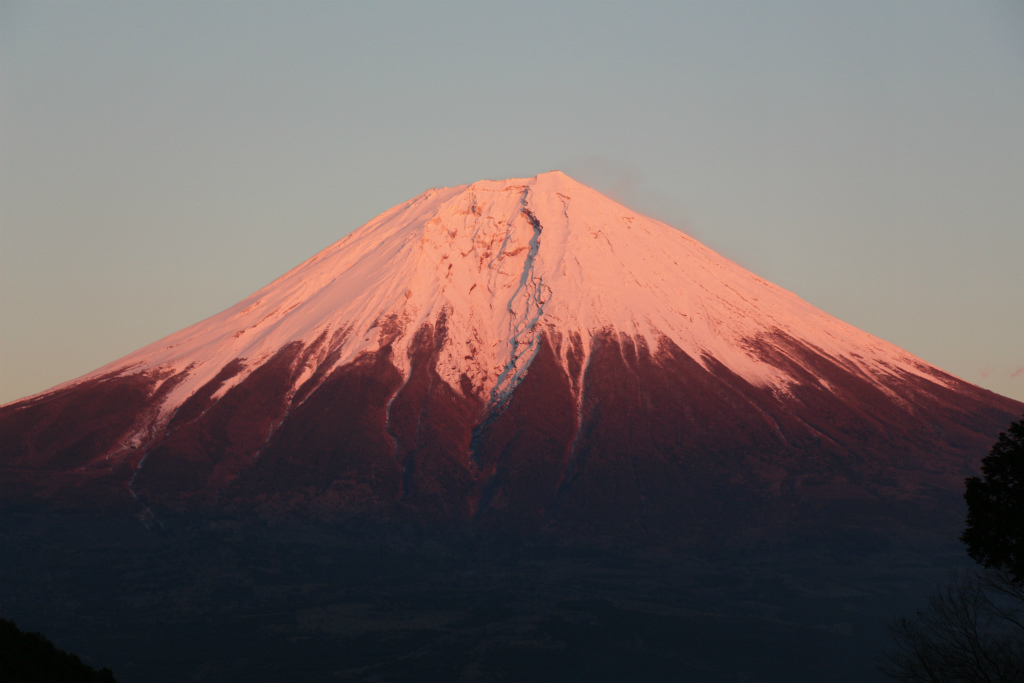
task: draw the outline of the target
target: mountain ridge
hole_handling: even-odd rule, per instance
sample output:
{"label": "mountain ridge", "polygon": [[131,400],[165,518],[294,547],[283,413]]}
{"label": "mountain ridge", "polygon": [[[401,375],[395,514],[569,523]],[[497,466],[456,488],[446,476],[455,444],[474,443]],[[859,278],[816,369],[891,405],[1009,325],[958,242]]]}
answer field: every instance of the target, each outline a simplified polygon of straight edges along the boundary
{"label": "mountain ridge", "polygon": [[[571,284],[569,295],[558,293],[562,307],[543,313],[544,322],[562,328],[574,325],[577,332],[593,332],[609,327],[633,333],[640,331],[651,341],[667,335],[698,360],[707,351],[754,381],[785,382],[785,378],[771,368],[754,368],[748,351],[710,342],[709,337],[725,334],[730,341],[753,345],[757,340],[743,335],[744,330],[717,310],[708,310],[707,302],[695,298],[691,291],[675,292],[691,310],[668,312],[686,318],[691,327],[698,327],[690,317],[708,317],[702,339],[687,330],[679,330],[680,324],[655,307],[657,321],[652,320],[650,301],[641,301],[647,307],[628,302],[621,289],[642,285],[639,278],[651,279],[651,274],[636,275],[636,263],[609,260],[566,274],[565,242],[576,225],[568,219],[563,227],[552,219],[559,211],[548,202],[538,208],[546,220],[542,223],[530,205],[529,191],[543,185],[542,200],[556,196],[563,204],[560,210],[568,216],[569,192],[583,193],[604,200],[599,212],[607,216],[610,208],[629,228],[638,221],[658,228],[657,237],[669,236],[694,248],[704,262],[697,265],[721,270],[727,268],[783,296],[783,302],[818,321],[839,325],[839,332],[867,340],[870,347],[882,350],[904,370],[915,372],[930,365],[896,347],[837,320],[793,295],[728,261],[671,227],[642,217],[555,171],[529,179],[479,182],[454,188],[432,189],[384,213],[232,307],[69,382],[39,393],[43,394],[112,372],[172,366],[179,371],[185,369],[180,362],[185,353],[174,349],[191,345],[201,352],[212,346],[218,359],[189,370],[190,378],[176,393],[188,396],[216,375],[229,362],[243,358],[249,371],[290,341],[312,343],[326,329],[336,341],[362,331],[363,336],[377,328],[379,339],[345,339],[354,348],[345,355],[350,359],[376,342],[379,348],[400,325],[415,330],[425,322],[433,322],[442,308],[451,311],[469,310],[477,318],[493,317],[465,335],[471,337],[485,327],[495,337],[484,341],[492,345],[503,342],[512,347],[522,346],[521,336],[530,337],[552,295],[553,266],[548,265],[539,277],[531,277],[540,246],[543,224],[548,226],[543,238],[546,260],[562,266],[564,278],[556,284]],[[521,204],[506,211],[507,230],[503,235],[492,224],[489,233],[476,229],[469,242],[456,242],[458,226],[450,225],[452,217],[477,216],[483,211],[476,198],[483,193],[511,195]],[[410,243],[415,241],[412,267],[388,277],[398,282],[369,306],[362,306],[358,289],[368,290],[367,283],[378,284],[373,275],[390,271],[399,249],[410,251]],[[478,257],[476,277],[468,280],[465,273],[454,273],[457,279],[461,274],[461,289],[450,285],[452,262],[447,263],[448,274],[437,272],[453,254],[465,261],[470,254]],[[611,228],[622,232],[622,225],[604,223],[596,227],[584,217],[585,228],[595,240],[603,240],[614,257],[615,249],[606,233]],[[511,290],[510,296],[483,304],[470,298],[474,289],[484,283],[489,290]],[[485,393],[497,383],[493,370],[474,368],[475,385]],[[610,272],[625,271],[624,282],[617,282],[610,288],[596,276],[604,265],[621,267],[606,269]],[[320,309],[303,316],[299,315],[312,298],[330,298]],[[335,308],[349,303],[358,315],[342,315],[322,309]],[[515,257],[525,251],[518,279],[505,265],[519,265]],[[340,278],[345,278],[348,291],[325,291]],[[410,269],[418,288],[400,286]],[[222,393],[249,374],[242,370],[222,389]],[[255,344],[250,340],[257,327],[267,341]],[[634,306],[644,312],[646,320],[638,321],[629,309]],[[341,254],[342,258],[328,268],[315,266]],[[401,300],[415,296],[423,301],[411,308]],[[747,313],[732,300],[724,303],[736,313]],[[458,375],[446,378],[454,389],[459,387]],[[648,259],[648,254],[627,254],[634,261]],[[757,332],[774,331],[772,319]],[[267,293],[276,293],[281,302],[268,302]],[[225,344],[227,335],[242,341]],[[518,217],[525,217],[524,225],[513,225]],[[501,366],[506,377],[510,368],[507,362]],[[556,239],[562,242],[553,249],[548,245]],[[517,353],[504,353],[507,358],[518,359]],[[486,278],[480,276],[486,258]],[[403,364],[401,354],[396,354],[396,362]],[[689,291],[705,286],[701,284],[690,286]],[[616,242],[622,242],[623,234],[616,234]],[[734,284],[727,282],[724,287],[735,290]],[[575,251],[573,260],[579,261],[579,250]],[[512,275],[508,282],[495,281]],[[462,252],[454,251],[456,247],[469,248]],[[505,327],[507,339],[500,339]],[[664,280],[664,271],[655,275]]]}
{"label": "mountain ridge", "polygon": [[740,527],[759,519],[789,524],[801,515],[839,504],[844,520],[866,514],[873,526],[909,500],[942,515],[992,439],[1023,405],[968,384],[774,286],[665,224],[644,217],[555,171],[537,176],[430,190],[387,211],[239,303],[74,381],[0,408],[0,434],[11,499],[119,500],[149,508],[315,510],[331,514],[408,514],[508,528],[591,530],[613,527],[669,536],[708,521]]}

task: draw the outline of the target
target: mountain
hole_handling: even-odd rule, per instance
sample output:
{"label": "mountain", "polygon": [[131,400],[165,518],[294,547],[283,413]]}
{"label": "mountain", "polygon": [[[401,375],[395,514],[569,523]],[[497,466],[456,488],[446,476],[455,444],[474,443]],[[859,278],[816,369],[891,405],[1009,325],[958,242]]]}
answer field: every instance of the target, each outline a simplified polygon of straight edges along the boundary
{"label": "mountain", "polygon": [[733,263],[667,225],[638,214],[557,171],[531,177],[431,190],[389,210],[233,307],[71,382],[0,408],[0,499],[5,503],[201,512],[252,510],[342,517],[407,518],[521,532],[684,541],[711,533],[756,534],[826,524],[874,528],[960,520],[962,484],[1000,431],[1024,411],[1024,405],[968,384],[886,342],[838,320]]}

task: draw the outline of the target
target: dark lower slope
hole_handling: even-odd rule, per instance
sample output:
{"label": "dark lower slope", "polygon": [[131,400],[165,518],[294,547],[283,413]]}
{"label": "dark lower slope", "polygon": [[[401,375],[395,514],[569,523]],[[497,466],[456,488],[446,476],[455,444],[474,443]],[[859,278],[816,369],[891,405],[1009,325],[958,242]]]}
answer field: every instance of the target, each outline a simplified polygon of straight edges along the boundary
{"label": "dark lower slope", "polygon": [[[598,335],[585,367],[579,339],[544,336],[526,375],[501,409],[485,414],[482,398],[465,389],[457,393],[438,376],[435,365],[447,334],[444,317],[417,330],[410,352],[411,374],[403,378],[392,361],[390,345],[293,388],[323,340],[308,348],[291,344],[216,399],[219,388],[243,367],[239,359],[183,404],[165,427],[134,450],[125,439],[152,419],[177,377],[131,376],[94,380],[0,410],[4,505],[55,500],[80,507],[145,505],[155,512],[294,512],[335,519],[369,515],[379,519],[413,519],[528,535],[542,530],[557,536],[677,542],[764,537],[796,530],[858,528],[889,532],[889,527],[948,529],[961,521],[961,485],[999,433],[1024,406],[943,375],[944,386],[913,375],[872,382],[842,362],[784,335],[751,343],[767,362],[782,366],[801,381],[782,392],[752,385],[709,358],[703,366],[664,338],[657,348],[610,330]],[[557,361],[562,344],[569,344],[569,373]]]}
{"label": "dark lower slope", "polygon": [[884,528],[891,524],[956,524],[962,515],[958,501],[963,480],[1001,428],[1011,419],[1014,402],[996,397],[966,386],[956,391],[907,377],[888,393],[817,356],[813,358],[830,382],[827,389],[810,376],[786,395],[753,386],[713,362],[709,371],[667,341],[656,351],[630,338],[609,333],[598,338],[583,380],[583,402],[565,477],[547,520],[552,526],[573,534],[644,534],[659,538],[728,532],[736,536],[754,528],[759,536],[769,529],[845,525]]}
{"label": "dark lower slope", "polygon": [[[173,503],[190,507],[215,505],[221,490],[260,450],[288,409],[287,399],[296,359],[302,348],[294,344],[286,347],[214,402],[210,397],[233,372],[222,372],[181,406],[162,435],[151,443],[131,482],[135,494],[157,503]],[[227,368],[241,364],[238,360]]]}
{"label": "dark lower slope", "polygon": [[9,506],[45,501],[51,506],[129,508],[133,504],[127,493],[127,483],[144,452],[126,444],[125,440],[158,412],[161,401],[182,377],[138,374],[129,376],[102,377],[3,407],[0,411],[0,501]]}
{"label": "dark lower slope", "polygon": [[441,521],[465,520],[469,516],[475,481],[470,455],[472,429],[483,409],[483,403],[471,393],[468,377],[463,376],[464,396],[454,391],[436,372],[437,358],[448,334],[443,317],[435,326],[424,325],[416,334],[410,355],[410,374],[388,405],[386,431],[392,442],[392,458],[400,478],[399,507],[422,519]]}
{"label": "dark lower slope", "polygon": [[473,520],[487,528],[496,528],[515,533],[529,533],[538,529],[556,498],[568,467],[577,426],[577,418],[569,378],[557,361],[552,345],[544,337],[526,375],[500,413],[491,416],[475,430],[471,455],[479,478],[473,509]]}

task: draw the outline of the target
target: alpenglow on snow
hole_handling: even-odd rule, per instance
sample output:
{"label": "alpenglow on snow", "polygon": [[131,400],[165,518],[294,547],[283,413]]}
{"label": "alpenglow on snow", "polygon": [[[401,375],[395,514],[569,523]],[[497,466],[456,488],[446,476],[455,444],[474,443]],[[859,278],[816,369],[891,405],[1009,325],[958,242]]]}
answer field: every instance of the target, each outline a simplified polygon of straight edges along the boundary
{"label": "alpenglow on snow", "polygon": [[[943,384],[945,375],[893,345],[854,328],[724,258],[674,228],[631,211],[556,170],[533,178],[490,181],[428,191],[386,212],[233,307],[99,369],[77,381],[114,373],[157,370],[188,374],[168,395],[162,410],[168,414],[233,361],[241,358],[244,368],[221,385],[214,397],[223,395],[288,343],[299,342],[306,347],[325,339],[293,384],[296,390],[326,361],[337,367],[390,343],[393,361],[404,376],[409,374],[408,347],[417,328],[444,317],[448,335],[437,366],[439,375],[456,391],[463,391],[462,374],[468,376],[473,392],[488,397],[491,407],[506,398],[529,366],[543,332],[582,339],[582,363],[586,365],[594,333],[611,329],[644,339],[653,350],[666,338],[706,367],[710,357],[752,383],[782,392],[797,379],[785,366],[773,364],[756,350],[760,340],[780,332],[803,341],[884,387],[884,378],[909,373]],[[561,348],[561,363],[568,370],[571,345]]]}
{"label": "alpenglow on snow", "polygon": [[647,218],[556,171],[536,176],[430,190],[387,211],[231,308],[71,382],[0,408],[0,494],[10,501],[58,498],[90,506],[100,501],[174,509],[225,508],[299,509],[334,515],[397,514],[580,533],[676,534],[710,519],[716,524],[786,523],[847,509],[866,519],[891,515],[893,502],[915,500],[932,511],[954,510],[962,482],[999,429],[1021,412],[1022,405],[964,382],[880,339],[848,325],[710,250],[676,229]]}

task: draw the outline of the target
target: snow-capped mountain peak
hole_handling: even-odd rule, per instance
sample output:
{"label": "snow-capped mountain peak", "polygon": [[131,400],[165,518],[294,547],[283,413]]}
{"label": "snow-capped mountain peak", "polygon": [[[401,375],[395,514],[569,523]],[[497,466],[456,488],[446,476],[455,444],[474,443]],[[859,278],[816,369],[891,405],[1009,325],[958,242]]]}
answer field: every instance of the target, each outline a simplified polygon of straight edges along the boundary
{"label": "snow-capped mountain peak", "polygon": [[904,502],[947,515],[976,459],[1023,406],[958,380],[880,339],[845,324],[733,263],[667,225],[638,214],[556,171],[531,178],[481,182],[430,191],[394,207],[234,306],[75,381],[0,408],[0,497],[14,501],[64,499],[137,508],[294,510],[334,516],[395,515],[572,534],[685,537],[684,529],[745,529],[758,524],[801,524],[826,514],[888,528]]}
{"label": "snow-capped mountain peak", "polygon": [[392,361],[404,375],[409,373],[409,346],[420,326],[444,321],[447,336],[436,365],[439,375],[457,392],[469,387],[493,406],[506,399],[528,368],[544,333],[558,340],[562,365],[570,374],[586,363],[595,332],[613,330],[644,340],[653,352],[666,338],[703,365],[717,361],[751,383],[783,390],[795,380],[790,369],[770,363],[758,347],[779,333],[801,340],[871,378],[906,372],[942,382],[923,363],[894,346],[851,327],[725,259],[679,231],[634,212],[556,170],[530,178],[480,182],[452,188],[432,189],[386,212],[233,307],[81,378],[145,370],[188,374],[168,395],[162,412],[169,413],[238,358],[245,368],[219,386],[221,396],[283,347],[295,341],[314,350],[296,377],[296,390],[324,361],[343,366],[364,352],[390,345]]}

